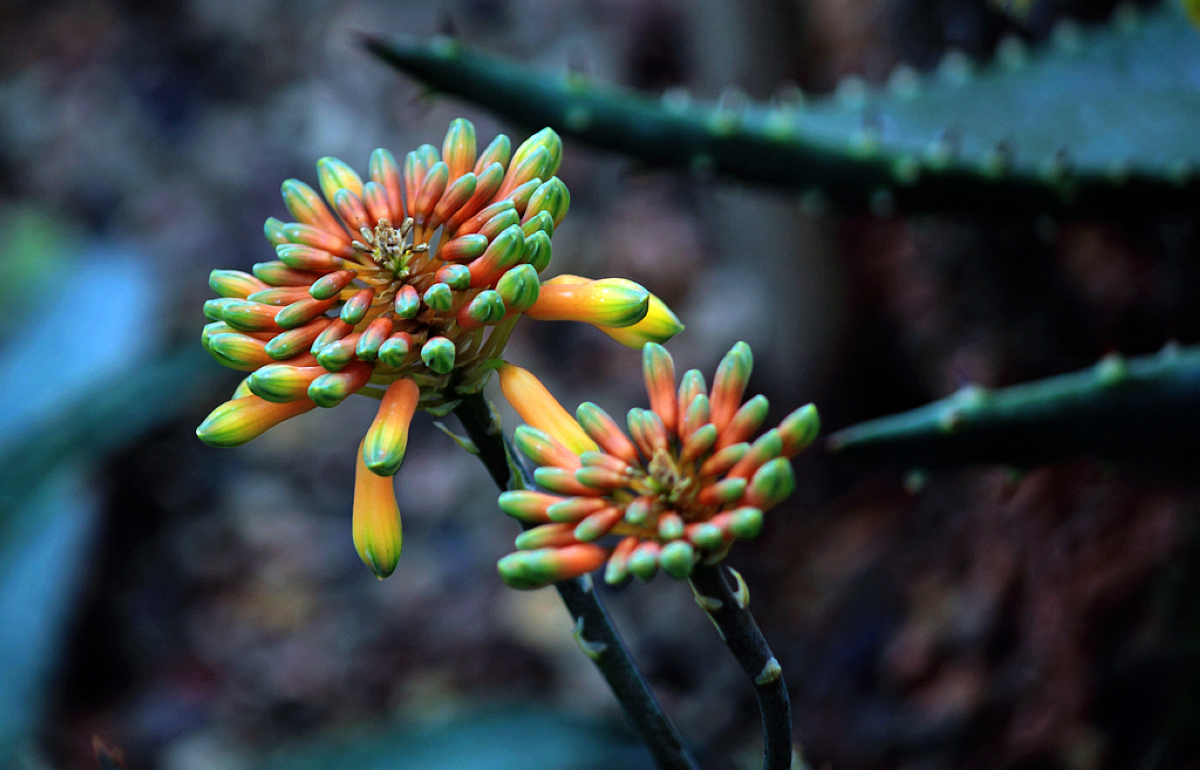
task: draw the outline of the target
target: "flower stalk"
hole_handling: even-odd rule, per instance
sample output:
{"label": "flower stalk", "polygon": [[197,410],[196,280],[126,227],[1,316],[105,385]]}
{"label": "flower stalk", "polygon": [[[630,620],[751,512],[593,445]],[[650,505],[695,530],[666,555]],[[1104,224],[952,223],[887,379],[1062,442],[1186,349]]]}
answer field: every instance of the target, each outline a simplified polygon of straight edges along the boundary
{"label": "flower stalk", "polygon": [[[595,664],[616,697],[627,720],[660,767],[666,769],[692,770],[699,767],[674,726],[664,713],[611,621],[588,574],[553,584],[575,622],[574,635],[581,648]],[[465,395],[454,411],[494,481],[501,490],[536,489],[536,485],[509,446],[487,402],[480,393]]]}
{"label": "flower stalk", "polygon": [[792,765],[793,750],[790,700],[781,668],[748,608],[749,591],[737,572],[720,564],[700,564],[692,572],[689,578],[697,603],[707,613],[731,652],[753,683],[762,721],[764,748],[764,770],[788,770]]}

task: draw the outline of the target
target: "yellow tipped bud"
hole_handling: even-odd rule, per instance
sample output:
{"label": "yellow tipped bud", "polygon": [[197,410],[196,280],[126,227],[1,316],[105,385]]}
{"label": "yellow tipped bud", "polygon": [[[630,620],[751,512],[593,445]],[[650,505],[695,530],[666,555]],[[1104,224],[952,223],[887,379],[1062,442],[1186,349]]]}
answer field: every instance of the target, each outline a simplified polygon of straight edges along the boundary
{"label": "yellow tipped bud", "polygon": [[501,389],[505,398],[528,425],[544,432],[576,454],[581,454],[586,451],[597,451],[598,447],[587,435],[576,420],[567,412],[534,375],[524,369],[506,363],[499,368],[498,372]]}
{"label": "yellow tipped bud", "polygon": [[475,128],[471,122],[463,118],[456,118],[451,123],[444,140],[442,150],[442,156],[449,169],[449,178],[453,181],[474,169],[477,150]]}
{"label": "yellow tipped bud", "polygon": [[315,405],[312,401],[305,399],[282,403],[272,403],[252,394],[223,403],[214,409],[196,430],[198,438],[211,446],[225,448],[239,446],[257,437],[272,427],[292,417],[313,409]]}
{"label": "yellow tipped bud", "polygon": [[579,321],[606,327],[628,327],[644,319],[649,309],[649,292],[636,283],[622,279],[605,279],[583,283],[549,283],[543,284],[537,301],[525,312],[529,317],[539,320],[562,320]]}
{"label": "yellow tipped bud", "polygon": [[378,578],[382,579],[390,575],[395,570],[402,548],[402,529],[392,476],[378,476],[368,468],[363,459],[363,445],[357,455],[352,528],[354,545],[361,559]]}
{"label": "yellow tipped bud", "polygon": [[361,198],[363,187],[363,182],[357,173],[347,164],[336,158],[326,156],[318,160],[317,167],[320,186],[325,199],[332,205],[336,206],[335,198],[338,191],[344,189]]}

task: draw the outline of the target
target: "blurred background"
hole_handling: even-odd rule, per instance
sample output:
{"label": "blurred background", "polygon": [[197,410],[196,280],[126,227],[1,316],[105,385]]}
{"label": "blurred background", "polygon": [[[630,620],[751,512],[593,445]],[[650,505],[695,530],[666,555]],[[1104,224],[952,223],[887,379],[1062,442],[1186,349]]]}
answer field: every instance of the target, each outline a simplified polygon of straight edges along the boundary
{"label": "blurred background", "polygon": [[[0,538],[0,765],[23,768],[93,768],[92,736],[122,749],[129,769],[320,768],[649,768],[601,679],[575,645],[555,592],[516,593],[500,584],[494,562],[510,550],[517,526],[499,513],[484,469],[419,414],[398,485],[407,543],[397,572],[380,583],[360,564],[349,539],[354,449],[374,410],[366,399],[293,419],[237,451],[202,446],[193,429],[238,383],[199,348],[208,272],[273,258],[260,230],[266,216],[286,217],[278,185],[291,176],[315,185],[315,159],[332,154],[363,170],[371,149],[438,144],[453,116],[472,119],[484,144],[499,130],[519,139],[535,127],[505,125],[472,106],[433,95],[366,56],[353,33],[446,33],[549,72],[567,69],[650,92],[682,87],[707,100],[731,85],[760,100],[788,83],[825,93],[851,73],[877,84],[901,61],[926,70],[952,47],[986,60],[1003,34],[1044,39],[1059,16],[1101,21],[1112,3],[1038,1],[1022,21],[978,0],[419,0],[395,2],[292,0],[8,0],[0,8]],[[798,493],[769,515],[763,537],[732,552],[792,691],[797,738],[813,768],[1198,768],[1200,619],[1195,454],[1153,464],[1084,458],[1017,470],[997,466],[930,473],[850,465],[814,452],[797,459]],[[755,349],[752,390],[769,396],[773,421],[814,400],[828,429],[926,403],[971,382],[998,387],[1080,368],[1115,350],[1131,356],[1200,340],[1195,216],[1051,221],[993,215],[880,218],[850,212],[817,217],[793,195],[654,170],[568,142],[560,175],[573,193],[550,271],[631,277],[665,298],[689,327],[671,346],[678,366],[710,372],[739,338]],[[751,768],[759,761],[760,729],[751,689],[684,585],[664,578],[601,592],[663,703],[709,769]],[[539,373],[568,407],[590,399],[616,414],[645,403],[638,354],[579,324],[521,324],[507,358]]]}

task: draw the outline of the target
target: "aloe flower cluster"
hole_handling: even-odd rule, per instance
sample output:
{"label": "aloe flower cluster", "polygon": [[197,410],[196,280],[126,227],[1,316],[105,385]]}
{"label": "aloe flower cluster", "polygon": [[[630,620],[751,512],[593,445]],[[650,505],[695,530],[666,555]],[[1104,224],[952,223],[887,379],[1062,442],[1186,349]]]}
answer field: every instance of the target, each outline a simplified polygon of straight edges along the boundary
{"label": "aloe flower cluster", "polygon": [[[504,581],[515,588],[535,588],[590,572],[606,563],[605,582],[620,583],[632,575],[648,580],[661,570],[680,580],[689,576],[698,562],[713,563],[723,558],[736,540],[756,537],[762,528],[764,512],[786,498],[795,486],[789,459],[814,440],[820,425],[813,404],[796,409],[778,426],[751,440],[767,416],[768,402],[761,394],[741,403],[753,363],[750,347],[739,341],[719,364],[711,392],[699,370],[686,371],[677,386],[673,358],[660,344],[645,344],[642,361],[651,408],[630,410],[627,417],[628,434],[597,405],[584,402],[573,419],[529,372],[508,364],[499,369],[504,394],[527,424],[514,431],[514,444],[537,465],[533,476],[541,490],[513,490],[500,495],[500,509],[529,527],[515,540],[518,551],[503,558],[498,566]],[[616,541],[612,547],[596,542],[609,536]]]}
{"label": "aloe flower cluster", "polygon": [[327,156],[317,163],[320,193],[295,178],[282,184],[283,201],[295,222],[268,219],[263,228],[277,259],[254,265],[252,272],[214,270],[209,283],[219,297],[205,303],[204,347],[223,365],[250,373],[229,401],[215,409],[196,431],[210,445],[225,447],[243,444],[284,420],[318,407],[332,408],[356,392],[380,399],[379,411],[361,443],[356,478],[354,533],[360,556],[381,578],[394,570],[402,539],[392,479],[404,460],[409,424],[417,408],[444,414],[465,394],[479,391],[498,360],[518,317],[590,322],[629,346],[669,338],[683,328],[669,309],[638,284],[622,279],[591,280],[567,275],[543,284],[539,276],[551,260],[551,237],[567,213],[570,193],[556,174],[563,150],[559,137],[548,127],[512,150],[508,137],[499,135],[480,153],[470,121],[453,120],[440,151],[428,144],[408,153],[402,169],[389,151],[377,148],[371,156],[367,181],[342,161]]}

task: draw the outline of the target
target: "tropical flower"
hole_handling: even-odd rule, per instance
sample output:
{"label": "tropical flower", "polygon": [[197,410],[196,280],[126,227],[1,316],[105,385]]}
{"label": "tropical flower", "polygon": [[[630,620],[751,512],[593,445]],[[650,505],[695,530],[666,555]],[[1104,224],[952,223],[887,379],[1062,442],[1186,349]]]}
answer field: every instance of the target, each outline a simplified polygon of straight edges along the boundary
{"label": "tropical flower", "polygon": [[551,261],[551,236],[568,211],[570,193],[555,173],[561,159],[562,142],[552,129],[543,129],[513,150],[503,134],[478,153],[473,124],[459,118],[451,123],[440,153],[430,144],[407,154],[402,171],[389,151],[377,148],[370,157],[368,182],[340,160],[326,156],[316,164],[322,196],[298,179],[282,183],[283,202],[296,222],[268,218],[263,229],[278,259],[254,265],[252,273],[215,269],[209,283],[219,297],[204,303],[208,319],[201,342],[221,364],[251,373],[229,401],[216,408],[196,431],[201,440],[218,447],[239,446],[285,420],[319,406],[329,409],[356,392],[380,399],[380,408],[360,447],[354,507],[354,541],[362,558],[380,578],[393,572],[400,550],[399,516],[391,479],[404,460],[409,425],[416,409],[448,413],[464,394],[479,392],[495,367],[518,318],[586,321],[638,347],[647,339],[665,341],[683,328],[671,311],[640,285],[621,279],[590,280],[568,275],[542,284],[539,275]]}
{"label": "tropical flower", "polygon": [[[750,441],[767,415],[768,401],[760,395],[741,403],[752,365],[751,349],[739,341],[721,361],[710,393],[699,370],[687,371],[676,390],[674,362],[663,346],[649,342],[643,349],[644,373],[651,409],[631,409],[627,416],[628,437],[608,414],[593,403],[581,403],[573,419],[531,373],[509,364],[500,367],[500,384],[505,396],[527,424],[516,429],[513,442],[536,466],[534,478],[541,489],[506,491],[499,496],[500,509],[529,527],[515,540],[518,551],[501,559],[498,566],[504,581],[515,588],[534,588],[589,572],[606,563],[605,582],[620,583],[632,575],[649,580],[660,569],[678,579],[689,576],[697,562],[713,563],[723,558],[735,540],[757,537],[763,524],[763,512],[779,503],[793,491],[794,479],[789,459],[813,441],[819,430],[818,412],[811,403],[792,412],[779,426]],[[602,546],[595,541],[616,535],[615,547]]]}

